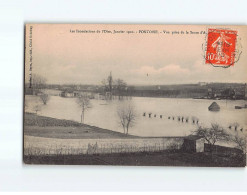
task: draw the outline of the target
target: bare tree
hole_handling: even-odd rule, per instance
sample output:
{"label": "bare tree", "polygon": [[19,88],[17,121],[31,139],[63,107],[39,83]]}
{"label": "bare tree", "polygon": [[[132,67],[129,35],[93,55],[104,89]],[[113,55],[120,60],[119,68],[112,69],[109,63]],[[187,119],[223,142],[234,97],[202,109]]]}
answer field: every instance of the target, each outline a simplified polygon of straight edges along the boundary
{"label": "bare tree", "polygon": [[40,98],[44,105],[46,105],[50,98],[51,97],[47,94],[44,93],[40,95]]}
{"label": "bare tree", "polygon": [[211,150],[212,150],[216,142],[221,141],[227,141],[229,140],[229,136],[226,132],[225,129],[217,124],[211,124],[211,127],[209,128],[202,127],[200,126],[195,132],[195,134],[203,138],[207,141],[210,146]]}
{"label": "bare tree", "polygon": [[37,115],[38,113],[41,109],[41,106],[38,104],[37,103],[34,107],[34,111],[35,111]]}
{"label": "bare tree", "polygon": [[38,90],[44,89],[46,84],[46,78],[43,77],[43,76],[36,74],[32,74],[32,85],[33,89]]}
{"label": "bare tree", "polygon": [[134,106],[129,102],[125,102],[125,103],[118,107],[117,112],[119,120],[119,124],[123,127],[124,133],[125,134],[127,135],[131,126],[132,128],[136,119],[136,116]]}
{"label": "bare tree", "polygon": [[84,123],[85,113],[85,112],[89,107],[90,109],[90,100],[87,95],[83,95],[79,97],[78,96],[77,102],[80,106],[82,110],[81,115],[81,123]]}
{"label": "bare tree", "polygon": [[246,152],[246,135],[245,137],[244,133],[237,133],[239,132],[236,133],[230,137],[230,141],[231,141],[236,144],[236,148],[237,148],[243,151],[243,154],[247,153]]}
{"label": "bare tree", "polygon": [[109,91],[112,96],[112,91],[113,85],[112,87],[113,83],[113,80],[111,72],[110,73],[110,74],[107,79],[107,82],[109,87]]}
{"label": "bare tree", "polygon": [[109,87],[107,83],[106,79],[103,79],[101,82],[103,86],[104,92],[107,92],[109,89]]}
{"label": "bare tree", "polygon": [[108,79],[101,80],[103,81],[101,82],[103,86],[105,95],[108,94],[107,96],[108,96],[107,98],[111,100],[112,100],[113,84],[113,78],[111,73],[110,71],[110,75],[106,78]]}

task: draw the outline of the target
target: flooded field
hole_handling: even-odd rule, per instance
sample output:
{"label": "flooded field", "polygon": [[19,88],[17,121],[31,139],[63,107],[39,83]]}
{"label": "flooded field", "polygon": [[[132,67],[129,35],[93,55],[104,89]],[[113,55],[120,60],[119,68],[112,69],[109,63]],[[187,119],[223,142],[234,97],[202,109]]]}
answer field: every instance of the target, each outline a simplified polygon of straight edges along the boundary
{"label": "flooded field", "polygon": [[[247,109],[235,109],[235,106],[243,106],[247,102],[243,100],[232,101],[230,100],[211,100],[189,99],[156,98],[138,97],[134,97],[130,100],[134,107],[137,115],[134,126],[129,129],[129,134],[134,135],[147,137],[168,136],[184,136],[188,135],[197,128],[197,125],[192,123],[192,118],[195,117],[199,119],[198,125],[203,125],[208,126],[212,123],[218,123],[226,128],[231,124],[237,122],[240,126],[238,127],[246,129],[247,125],[247,121],[246,117],[247,113]],[[39,115],[62,119],[72,120],[80,122],[81,118],[81,110],[79,106],[76,102],[76,98],[64,98],[57,96],[52,96],[46,105],[42,105],[42,104],[37,96],[26,96],[26,111],[31,112],[35,112],[35,107],[39,107],[37,114]],[[114,131],[123,132],[123,130],[119,122],[117,114],[117,108],[124,102],[116,100],[109,101],[92,99],[90,108],[85,113],[85,123]],[[208,107],[213,101],[217,102],[221,108],[219,112],[214,112],[208,111]],[[182,122],[177,119],[179,116],[184,117],[189,119],[188,122]],[[148,113],[152,113],[151,118],[148,117]],[[145,111],[146,116],[142,116]],[[161,114],[163,118],[159,118]]]}

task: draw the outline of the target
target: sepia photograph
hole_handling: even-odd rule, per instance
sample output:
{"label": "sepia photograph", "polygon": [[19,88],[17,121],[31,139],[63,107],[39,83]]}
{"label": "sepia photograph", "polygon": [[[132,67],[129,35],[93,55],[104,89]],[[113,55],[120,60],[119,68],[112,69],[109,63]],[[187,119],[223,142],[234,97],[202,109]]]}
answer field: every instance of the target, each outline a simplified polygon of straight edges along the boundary
{"label": "sepia photograph", "polygon": [[218,193],[247,191],[246,151],[247,117],[247,1],[243,0],[151,0],[69,0],[37,0],[0,1],[0,65],[0,188],[1,194],[8,192],[20,193],[31,192],[66,193],[81,192],[99,194],[110,193],[151,194],[163,192],[167,194],[172,193],[213,192]]}
{"label": "sepia photograph", "polygon": [[220,167],[246,167],[247,101],[247,26],[191,25],[153,25],[121,24],[25,24],[24,108],[23,121],[23,160],[25,164],[80,165],[146,166]]}

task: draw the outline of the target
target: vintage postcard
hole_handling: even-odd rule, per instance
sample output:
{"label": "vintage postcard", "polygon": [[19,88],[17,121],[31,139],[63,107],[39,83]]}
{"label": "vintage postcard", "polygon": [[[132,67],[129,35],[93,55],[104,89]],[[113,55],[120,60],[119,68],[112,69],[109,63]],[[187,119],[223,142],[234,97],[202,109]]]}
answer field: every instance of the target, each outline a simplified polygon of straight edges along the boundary
{"label": "vintage postcard", "polygon": [[25,24],[25,69],[24,100],[23,161],[28,164],[110,165],[153,166],[189,166],[212,167],[245,167],[246,163],[247,100],[247,26],[181,25],[71,24]]}

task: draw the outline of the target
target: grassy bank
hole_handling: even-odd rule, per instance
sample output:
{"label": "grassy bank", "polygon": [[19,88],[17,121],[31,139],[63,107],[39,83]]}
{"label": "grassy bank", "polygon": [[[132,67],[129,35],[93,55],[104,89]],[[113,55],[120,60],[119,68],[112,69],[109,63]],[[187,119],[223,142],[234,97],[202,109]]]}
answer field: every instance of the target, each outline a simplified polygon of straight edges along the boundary
{"label": "grassy bank", "polygon": [[[181,152],[179,144],[183,144],[183,138],[170,137],[164,138],[145,138],[129,135],[76,122],[68,120],[63,120],[41,116],[31,113],[25,113],[24,118],[24,154],[23,159],[26,164],[41,164],[82,165],[103,165],[156,166],[191,166],[214,167],[244,167],[246,158],[243,156],[215,154],[205,152],[197,153],[191,153]],[[98,153],[88,153],[88,143],[92,145],[98,144]],[[99,153],[101,150],[106,152]]]}
{"label": "grassy bank", "polygon": [[97,127],[79,123],[74,121],[57,119],[49,117],[40,116],[32,113],[25,113],[24,116],[24,135],[26,135],[38,137],[55,138],[66,139],[91,139],[114,138],[138,138],[137,136],[127,135],[126,135],[122,133],[109,130]]}
{"label": "grassy bank", "polygon": [[164,151],[160,152],[148,152],[130,153],[112,154],[90,155],[54,155],[24,156],[24,162],[28,164],[49,164],[72,165],[117,165],[140,166],[186,166],[209,167],[244,167],[246,163],[245,162],[245,157],[227,156],[213,155],[209,153],[183,153],[179,151]]}

